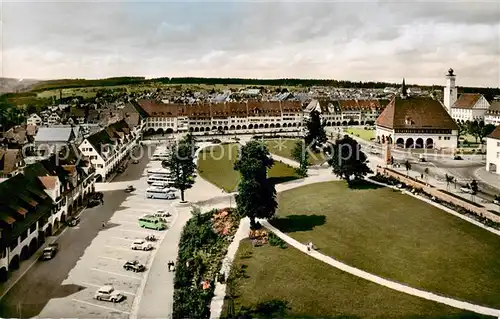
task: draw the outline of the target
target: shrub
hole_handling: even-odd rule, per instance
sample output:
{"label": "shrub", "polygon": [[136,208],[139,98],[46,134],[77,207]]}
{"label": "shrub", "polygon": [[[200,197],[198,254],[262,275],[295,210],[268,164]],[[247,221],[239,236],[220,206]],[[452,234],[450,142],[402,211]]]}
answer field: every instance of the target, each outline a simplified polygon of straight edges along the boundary
{"label": "shrub", "polygon": [[272,232],[268,234],[268,241],[271,246],[277,246],[283,249],[286,248],[287,248],[287,244],[279,237],[274,234]]}
{"label": "shrub", "polygon": [[229,210],[218,211],[214,210],[206,214],[201,214],[199,210],[193,209],[193,216],[186,224],[181,235],[174,282],[174,295],[173,318],[210,318],[209,306],[214,293],[216,278],[219,272],[230,241],[237,228],[230,226],[226,227],[226,224],[236,225],[239,219]]}

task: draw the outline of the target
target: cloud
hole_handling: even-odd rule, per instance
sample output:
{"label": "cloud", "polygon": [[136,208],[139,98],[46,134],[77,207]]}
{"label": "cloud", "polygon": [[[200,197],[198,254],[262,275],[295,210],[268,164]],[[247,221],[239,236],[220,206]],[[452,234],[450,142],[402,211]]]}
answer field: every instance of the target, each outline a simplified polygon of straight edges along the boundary
{"label": "cloud", "polygon": [[205,76],[273,78],[280,77],[333,78],[360,81],[398,81],[405,76],[410,83],[443,84],[443,75],[450,66],[458,72],[458,85],[500,86],[500,3],[496,2],[414,2],[380,2],[372,1],[347,3],[335,2],[149,2],[8,2],[3,4],[3,76],[29,78],[102,77],[128,75],[159,76]]}

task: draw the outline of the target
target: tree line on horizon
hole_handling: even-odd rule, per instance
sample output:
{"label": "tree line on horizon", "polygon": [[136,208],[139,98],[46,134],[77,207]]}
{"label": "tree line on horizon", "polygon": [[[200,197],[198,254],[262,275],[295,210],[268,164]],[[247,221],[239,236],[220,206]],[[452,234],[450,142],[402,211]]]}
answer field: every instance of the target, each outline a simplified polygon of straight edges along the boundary
{"label": "tree line on horizon", "polygon": [[[148,79],[144,77],[111,77],[113,78],[95,79],[64,79],[44,81],[38,83],[32,87],[32,92],[38,92],[48,90],[88,87],[131,85],[166,84],[181,85],[181,84],[214,85],[245,85],[258,87],[261,86],[294,86],[299,87],[326,86],[344,88],[371,88],[382,89],[386,87],[399,87],[400,83],[377,82],[371,81],[365,82],[328,79],[307,79],[291,78],[273,79],[239,78],[214,78],[192,77],[164,77]],[[494,96],[500,95],[500,88],[480,87],[458,87],[462,93],[479,93],[484,95],[488,100],[492,100]],[[430,90],[440,90],[444,86],[430,85],[432,86],[418,85],[419,88]]]}

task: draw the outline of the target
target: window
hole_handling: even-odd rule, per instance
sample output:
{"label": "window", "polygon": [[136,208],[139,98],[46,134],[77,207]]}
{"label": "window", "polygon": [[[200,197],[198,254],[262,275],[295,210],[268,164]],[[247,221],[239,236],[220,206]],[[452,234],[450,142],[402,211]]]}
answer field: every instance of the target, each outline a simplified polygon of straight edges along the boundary
{"label": "window", "polygon": [[497,142],[497,147],[500,147],[500,142]]}
{"label": "window", "polygon": [[500,152],[498,152],[497,151],[496,158],[500,158]]}
{"label": "window", "polygon": [[37,227],[36,223],[34,223],[30,228],[30,233],[31,233],[35,232]]}
{"label": "window", "polygon": [[21,241],[23,241],[27,238],[28,234],[28,230],[24,230],[21,235]]}

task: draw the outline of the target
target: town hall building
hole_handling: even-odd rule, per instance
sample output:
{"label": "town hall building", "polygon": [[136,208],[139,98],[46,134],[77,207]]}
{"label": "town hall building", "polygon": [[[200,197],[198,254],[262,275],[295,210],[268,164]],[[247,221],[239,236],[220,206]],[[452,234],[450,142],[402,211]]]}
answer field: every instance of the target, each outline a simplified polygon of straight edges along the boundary
{"label": "town hall building", "polygon": [[376,140],[380,143],[388,143],[397,147],[404,148],[452,149],[457,146],[457,140],[458,126],[440,101],[430,97],[413,97],[408,95],[404,80],[403,81],[400,97],[395,95],[377,119],[376,124]]}

